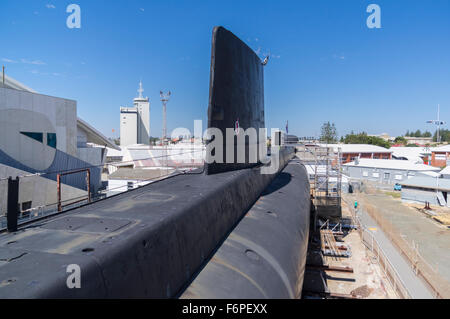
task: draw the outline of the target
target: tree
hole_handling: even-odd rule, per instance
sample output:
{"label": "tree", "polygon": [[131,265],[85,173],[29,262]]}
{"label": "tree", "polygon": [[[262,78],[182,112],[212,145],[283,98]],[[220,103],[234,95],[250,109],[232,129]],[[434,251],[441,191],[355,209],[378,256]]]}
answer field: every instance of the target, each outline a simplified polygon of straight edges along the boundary
{"label": "tree", "polygon": [[391,146],[389,142],[381,138],[372,136],[368,136],[367,133],[363,132],[358,134],[354,134],[352,131],[352,133],[345,136],[344,141],[345,144],[366,144],[375,145],[383,147],[388,148]]}
{"label": "tree", "polygon": [[[440,138],[441,142],[450,142],[450,131],[445,129],[441,129],[440,132]],[[433,141],[436,142],[437,142],[437,132],[435,132],[435,134],[433,136]]]}
{"label": "tree", "polygon": [[322,125],[321,131],[321,135],[320,139],[322,142],[331,143],[335,143],[337,140],[337,131],[334,123],[330,124],[330,122],[328,121]]}
{"label": "tree", "polygon": [[394,140],[395,145],[396,144],[400,144],[404,145],[408,144],[407,140],[404,137],[400,136],[398,137]]}
{"label": "tree", "polygon": [[149,139],[150,145],[156,145],[159,140],[159,138],[155,137],[150,137]]}
{"label": "tree", "polygon": [[419,129],[415,131],[411,131],[407,130],[406,134],[403,136],[408,137],[415,137],[419,138],[422,137],[429,138],[427,137],[432,137],[432,135],[429,131],[425,131],[423,134]]}

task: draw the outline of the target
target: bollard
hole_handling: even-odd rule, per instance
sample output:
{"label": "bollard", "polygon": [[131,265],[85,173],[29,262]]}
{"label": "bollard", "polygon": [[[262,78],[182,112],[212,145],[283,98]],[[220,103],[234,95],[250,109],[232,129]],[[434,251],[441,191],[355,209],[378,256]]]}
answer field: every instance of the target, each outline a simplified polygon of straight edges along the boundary
{"label": "bollard", "polygon": [[11,176],[8,179],[8,190],[7,213],[7,228],[8,232],[13,232],[17,231],[18,220],[19,208],[19,202],[18,204],[19,196],[19,180],[18,176],[14,181]]}

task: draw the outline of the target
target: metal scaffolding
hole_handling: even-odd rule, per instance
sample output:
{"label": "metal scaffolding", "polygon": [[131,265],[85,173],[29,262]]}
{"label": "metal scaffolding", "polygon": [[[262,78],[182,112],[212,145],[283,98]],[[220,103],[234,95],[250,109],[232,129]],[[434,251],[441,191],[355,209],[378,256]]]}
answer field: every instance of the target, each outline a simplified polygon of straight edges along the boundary
{"label": "metal scaffolding", "polygon": [[309,175],[310,186],[311,192],[311,196],[318,212],[319,216],[327,219],[335,217],[340,219],[341,213],[341,196],[342,174],[342,159],[340,149],[335,150],[329,147],[311,146],[299,146],[297,150],[298,157],[307,168]]}

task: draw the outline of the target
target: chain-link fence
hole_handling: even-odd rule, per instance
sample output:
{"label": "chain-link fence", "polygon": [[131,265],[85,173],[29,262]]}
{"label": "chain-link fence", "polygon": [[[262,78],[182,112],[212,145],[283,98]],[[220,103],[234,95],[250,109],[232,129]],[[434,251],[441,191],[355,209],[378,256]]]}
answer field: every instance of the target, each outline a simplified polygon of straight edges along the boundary
{"label": "chain-link fence", "polygon": [[372,253],[372,257],[376,259],[376,260],[391,286],[400,298],[407,299],[411,299],[411,296],[401,278],[382,248],[378,241],[373,235],[373,233],[364,226],[361,221],[359,216],[357,215],[352,207],[354,203],[350,203],[347,199],[345,203],[348,207],[352,215],[352,219],[355,226],[356,226],[359,233],[362,241],[368,250]]}

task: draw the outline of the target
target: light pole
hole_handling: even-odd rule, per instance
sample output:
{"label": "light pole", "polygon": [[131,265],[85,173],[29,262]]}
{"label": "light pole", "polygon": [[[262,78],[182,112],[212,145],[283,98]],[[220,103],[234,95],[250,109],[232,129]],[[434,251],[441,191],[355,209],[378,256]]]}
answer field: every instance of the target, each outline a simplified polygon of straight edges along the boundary
{"label": "light pole", "polygon": [[171,94],[170,90],[167,94],[165,94],[161,91],[160,90],[160,95],[163,106],[163,124],[162,141],[164,148],[164,154],[166,170],[166,176],[168,173],[168,162],[167,145],[168,143],[166,142],[167,136],[167,130],[166,111],[166,107],[171,95]]}
{"label": "light pole", "polygon": [[437,125],[437,143],[440,143],[440,126],[446,124],[446,123],[441,121],[440,118],[440,106],[438,103],[438,119],[436,120],[431,120],[426,122],[426,123],[431,124]]}
{"label": "light pole", "polygon": [[167,94],[165,94],[161,91],[160,90],[160,95],[163,106],[163,123],[162,142],[164,143],[166,142],[167,134],[166,111],[166,107],[171,95],[171,94],[170,90]]}

